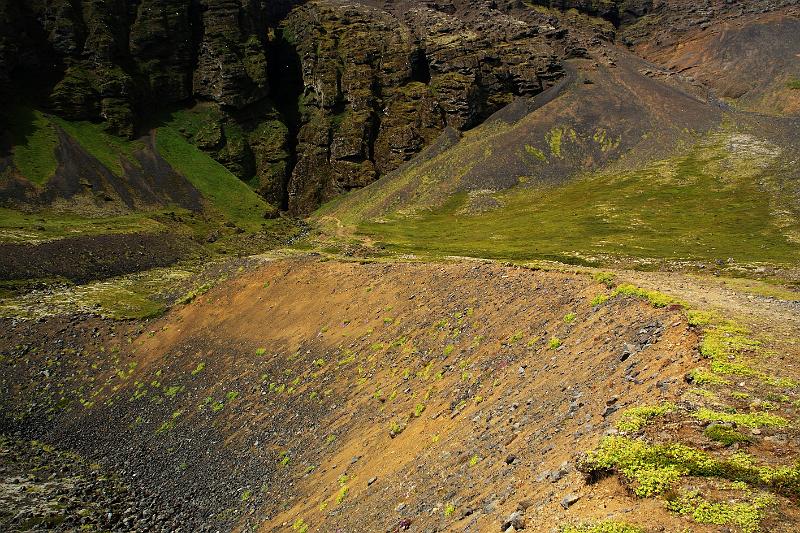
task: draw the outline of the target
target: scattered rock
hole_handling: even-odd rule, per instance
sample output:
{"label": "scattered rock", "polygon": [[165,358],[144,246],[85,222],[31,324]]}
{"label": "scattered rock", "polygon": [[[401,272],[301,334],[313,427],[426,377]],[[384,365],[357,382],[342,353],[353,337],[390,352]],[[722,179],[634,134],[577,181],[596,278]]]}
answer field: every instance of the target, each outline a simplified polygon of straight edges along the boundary
{"label": "scattered rock", "polygon": [[563,497],[560,503],[563,509],[567,509],[577,502],[581,498],[574,494],[569,494]]}
{"label": "scattered rock", "polygon": [[520,530],[525,528],[525,521],[523,513],[520,511],[514,511],[508,518],[502,522],[501,530],[506,531],[510,528],[512,528],[512,531]]}

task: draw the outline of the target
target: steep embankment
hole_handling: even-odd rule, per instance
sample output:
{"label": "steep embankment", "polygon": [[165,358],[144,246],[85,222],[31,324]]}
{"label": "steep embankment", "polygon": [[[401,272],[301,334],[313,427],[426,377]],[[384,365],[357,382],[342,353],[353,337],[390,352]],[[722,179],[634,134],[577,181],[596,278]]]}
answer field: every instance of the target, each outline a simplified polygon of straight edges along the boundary
{"label": "steep embankment", "polygon": [[800,31],[800,7],[790,5],[773,13],[758,13],[757,5],[740,11],[711,17],[712,12],[700,10],[695,15],[698,19],[687,18],[685,7],[677,3],[659,13],[644,17],[622,32],[622,39],[632,44],[635,52],[645,58],[691,78],[709,88],[720,98],[740,109],[775,115],[799,116],[800,112],[800,60],[800,40],[796,39]]}
{"label": "steep embankment", "polygon": [[[718,323],[710,314],[685,314],[664,295],[615,284],[611,276],[592,277],[473,262],[430,264],[339,263],[311,258],[271,262],[217,287],[146,325],[88,319],[5,322],[0,340],[6,430],[75,451],[118,475],[119,501],[130,502],[107,517],[87,493],[85,520],[105,529],[184,527],[197,530],[237,527],[273,531],[427,530],[498,529],[516,510],[515,527],[547,532],[557,525],[606,519],[671,530],[709,531],[708,519],[753,532],[759,525],[787,532],[797,523],[796,445],[797,380],[789,346],[779,375],[749,364],[763,357],[776,358],[739,328]],[[65,519],[57,507],[14,503],[26,512],[2,517],[6,522]],[[688,324],[708,324],[712,332],[700,348],[711,367],[700,360],[698,331]],[[716,506],[712,514],[690,514],[699,498]],[[72,527],[73,515],[61,527]]]}
{"label": "steep embankment", "polygon": [[[588,495],[577,506],[589,515],[601,493],[591,496],[569,467],[556,486],[534,481],[541,471],[556,470],[578,449],[590,449],[614,418],[609,414],[634,402],[672,399],[694,355],[695,335],[676,311],[655,310],[636,300],[618,298],[601,307],[591,302],[605,288],[585,277],[479,264],[342,264],[307,260],[273,262],[218,288],[136,332],[123,324],[87,322],[98,336],[71,336],[81,323],[42,322],[6,323],[3,329],[3,386],[8,388],[6,428],[73,449],[122,472],[125,481],[160,494],[153,512],[174,518],[164,510],[183,501],[179,519],[194,528],[213,528],[235,521],[257,525],[271,517],[267,530],[300,518],[327,531],[354,526],[385,530],[408,518],[418,527],[476,522],[484,530],[526,498],[540,508],[542,523],[554,523],[567,512],[546,504],[553,486],[559,499],[568,492]],[[611,511],[624,507],[628,498],[609,487],[601,492]],[[456,506],[458,513],[445,512],[445,505]]]}

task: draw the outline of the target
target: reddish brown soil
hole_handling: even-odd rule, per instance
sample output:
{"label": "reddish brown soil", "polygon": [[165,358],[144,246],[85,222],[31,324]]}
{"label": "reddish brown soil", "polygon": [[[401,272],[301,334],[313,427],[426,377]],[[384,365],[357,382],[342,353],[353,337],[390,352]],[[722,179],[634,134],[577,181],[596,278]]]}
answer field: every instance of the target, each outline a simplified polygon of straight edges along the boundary
{"label": "reddish brown soil", "polygon": [[[140,330],[104,321],[92,327],[81,322],[7,322],[0,346],[8,419],[6,429],[72,449],[115,470],[136,490],[155,489],[166,529],[174,518],[193,530],[212,529],[236,523],[244,530],[284,531],[300,517],[315,531],[387,531],[410,519],[414,530],[494,530],[517,505],[527,506],[528,531],[547,531],[566,520],[612,517],[642,524],[658,522],[675,531],[688,523],[665,512],[662,502],[632,499],[613,478],[590,486],[570,467],[558,482],[536,479],[594,446],[619,414],[603,415],[609,400],[619,407],[677,399],[683,376],[696,357],[697,337],[679,311],[657,310],[634,299],[617,298],[595,308],[589,302],[606,288],[584,275],[549,273],[475,262],[452,264],[378,264],[336,263],[307,258],[273,263],[224,284]],[[570,492],[581,498],[566,511],[559,503]],[[348,494],[337,504],[341,475],[347,475]],[[393,421],[406,428],[396,438],[389,435]],[[564,342],[557,350],[547,345],[554,336]],[[627,343],[634,353],[621,361]]]}

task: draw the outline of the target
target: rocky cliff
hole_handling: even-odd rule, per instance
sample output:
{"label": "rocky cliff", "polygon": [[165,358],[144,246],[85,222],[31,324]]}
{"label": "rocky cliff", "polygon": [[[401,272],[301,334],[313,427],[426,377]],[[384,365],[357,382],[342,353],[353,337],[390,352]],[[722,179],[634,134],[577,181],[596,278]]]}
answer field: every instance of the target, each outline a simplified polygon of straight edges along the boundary
{"label": "rocky cliff", "polygon": [[[518,97],[535,96],[563,77],[563,59],[586,56],[594,44],[615,39],[618,26],[650,13],[681,12],[680,2],[654,5],[652,0],[538,0],[532,4],[515,0],[363,1],[151,0],[39,0],[22,5],[11,0],[0,0],[0,87],[16,96],[43,93],[37,104],[66,119],[103,122],[109,131],[128,139],[146,134],[164,110],[200,106],[195,126],[184,131],[186,137],[256,189],[272,204],[297,214],[306,213],[342,191],[362,187],[393,170],[424,148],[447,126],[466,131]],[[638,31],[628,31],[632,44],[653,32],[640,23]]]}

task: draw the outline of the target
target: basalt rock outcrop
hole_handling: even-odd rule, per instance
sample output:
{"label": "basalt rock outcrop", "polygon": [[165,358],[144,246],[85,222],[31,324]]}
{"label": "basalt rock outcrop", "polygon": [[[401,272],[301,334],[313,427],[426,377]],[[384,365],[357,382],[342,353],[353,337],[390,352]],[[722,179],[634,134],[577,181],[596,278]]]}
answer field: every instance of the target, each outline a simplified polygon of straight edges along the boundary
{"label": "basalt rock outcrop", "polygon": [[[516,98],[533,96],[554,85],[564,74],[563,59],[591,56],[588,51],[621,35],[631,47],[670,29],[658,25],[664,15],[685,12],[680,1],[629,0],[605,2],[594,0],[538,0],[530,4],[515,0],[359,0],[264,1],[250,0],[42,0],[28,3],[0,0],[0,93],[43,95],[35,103],[66,119],[102,121],[111,132],[127,138],[139,137],[156,125],[163,110],[202,106],[203,118],[201,130],[184,131],[187,138],[253,186],[273,205],[300,215],[342,192],[363,186],[392,171],[429,145],[446,127],[467,131]],[[771,9],[776,4],[764,1],[689,7],[697,16],[743,9]]]}

